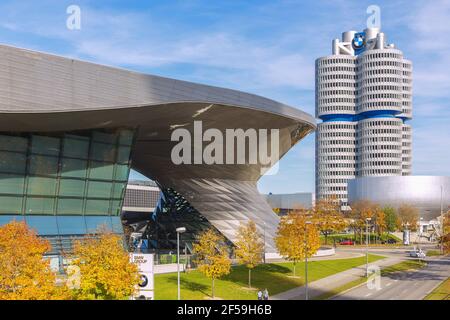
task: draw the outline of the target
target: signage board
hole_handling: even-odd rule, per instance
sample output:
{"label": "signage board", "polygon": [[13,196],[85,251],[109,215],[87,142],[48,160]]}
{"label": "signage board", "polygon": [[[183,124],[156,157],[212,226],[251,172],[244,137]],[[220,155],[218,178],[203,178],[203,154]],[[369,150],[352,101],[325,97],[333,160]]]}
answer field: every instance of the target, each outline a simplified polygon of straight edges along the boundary
{"label": "signage board", "polygon": [[140,276],[140,281],[138,285],[137,292],[137,296],[133,298],[136,300],[152,300],[154,297],[154,254],[149,254],[133,253],[129,255],[132,262],[137,264]]}

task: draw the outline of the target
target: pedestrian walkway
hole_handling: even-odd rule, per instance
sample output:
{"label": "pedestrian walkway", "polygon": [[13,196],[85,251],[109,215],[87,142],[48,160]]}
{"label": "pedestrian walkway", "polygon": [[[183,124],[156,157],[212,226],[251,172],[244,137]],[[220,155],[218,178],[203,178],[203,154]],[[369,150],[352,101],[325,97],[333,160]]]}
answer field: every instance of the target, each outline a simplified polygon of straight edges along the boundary
{"label": "pedestrian walkway", "polygon": [[[356,280],[365,275],[366,269],[366,264],[320,279],[308,284],[308,293],[309,299],[312,299],[352,281]],[[278,294],[271,297],[271,300],[305,300],[305,286],[301,286]],[[376,265],[380,267],[386,267],[400,262],[404,259],[397,257],[389,257],[387,258],[370,263],[370,265]]]}

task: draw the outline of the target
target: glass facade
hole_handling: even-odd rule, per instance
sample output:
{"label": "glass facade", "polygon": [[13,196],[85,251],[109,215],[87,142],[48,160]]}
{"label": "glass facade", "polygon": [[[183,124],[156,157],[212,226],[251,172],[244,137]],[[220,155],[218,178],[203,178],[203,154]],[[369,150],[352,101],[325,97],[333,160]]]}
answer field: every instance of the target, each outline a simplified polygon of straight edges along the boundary
{"label": "glass facade", "polygon": [[[192,252],[192,243],[196,240],[196,236],[200,233],[210,228],[216,228],[203,216],[180,194],[175,190],[171,188],[166,188],[161,191],[159,200],[154,212],[149,220],[142,238],[147,241],[149,251],[153,252],[162,253],[176,250],[177,239],[176,228],[182,226],[186,228],[186,232],[182,234],[182,240],[183,246],[186,245],[187,249]],[[232,243],[228,240],[225,241],[232,247]],[[129,247],[133,247],[132,243]]]}
{"label": "glass facade", "polygon": [[130,157],[134,136],[134,130],[126,129],[105,131],[90,131],[63,133],[33,133],[12,135],[8,133],[0,134],[0,225],[13,220],[24,220],[42,236],[57,237],[93,233],[101,224],[116,232],[123,233],[120,221],[121,208],[130,168]]}

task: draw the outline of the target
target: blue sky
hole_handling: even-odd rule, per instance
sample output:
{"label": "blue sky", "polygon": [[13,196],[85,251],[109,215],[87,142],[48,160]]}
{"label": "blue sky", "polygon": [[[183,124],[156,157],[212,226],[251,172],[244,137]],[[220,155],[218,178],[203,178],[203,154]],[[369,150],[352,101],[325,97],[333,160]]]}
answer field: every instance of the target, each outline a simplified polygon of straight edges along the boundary
{"label": "blue sky", "polygon": [[[89,1],[72,0],[10,1],[0,0],[0,43],[38,50],[105,64],[127,68],[142,72],[237,89],[265,96],[314,114],[314,59],[331,53],[331,39],[340,37],[341,32],[348,30],[362,30],[366,24],[366,8],[372,4],[380,5],[382,30],[386,33],[388,41],[396,44],[413,63],[414,91],[413,112],[413,175],[450,175],[450,1],[360,1],[302,1],[298,0],[266,1],[213,0]],[[287,193],[314,190],[314,135],[310,135],[297,145],[281,160],[279,174],[262,178],[259,183],[260,192]],[[66,9],[71,3],[81,7],[81,30],[71,31],[66,28]]]}

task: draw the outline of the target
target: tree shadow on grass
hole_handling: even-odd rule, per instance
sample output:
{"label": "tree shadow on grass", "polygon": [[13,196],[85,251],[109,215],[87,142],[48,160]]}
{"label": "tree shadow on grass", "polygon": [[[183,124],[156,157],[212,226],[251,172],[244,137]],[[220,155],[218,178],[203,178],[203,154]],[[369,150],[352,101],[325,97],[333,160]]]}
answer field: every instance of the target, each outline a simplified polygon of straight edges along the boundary
{"label": "tree shadow on grass", "polygon": [[[252,287],[257,288],[267,288],[272,293],[276,293],[303,285],[302,278],[295,278],[288,276],[293,273],[290,268],[277,264],[261,264],[252,270]],[[232,269],[230,274],[221,278],[222,280],[232,282],[246,288],[248,285],[248,269],[244,266],[237,266]]]}
{"label": "tree shadow on grass", "polygon": [[[181,278],[180,281],[180,287],[187,290],[192,291],[200,292],[207,296],[211,295],[210,294],[209,291],[209,287],[206,285],[196,282]],[[168,282],[175,283],[173,284],[177,285],[177,278],[178,277],[175,276],[167,278]]]}
{"label": "tree shadow on grass", "polygon": [[266,272],[281,273],[283,274],[292,273],[292,270],[289,268],[281,265],[275,264],[262,264],[257,267],[259,271]]}

